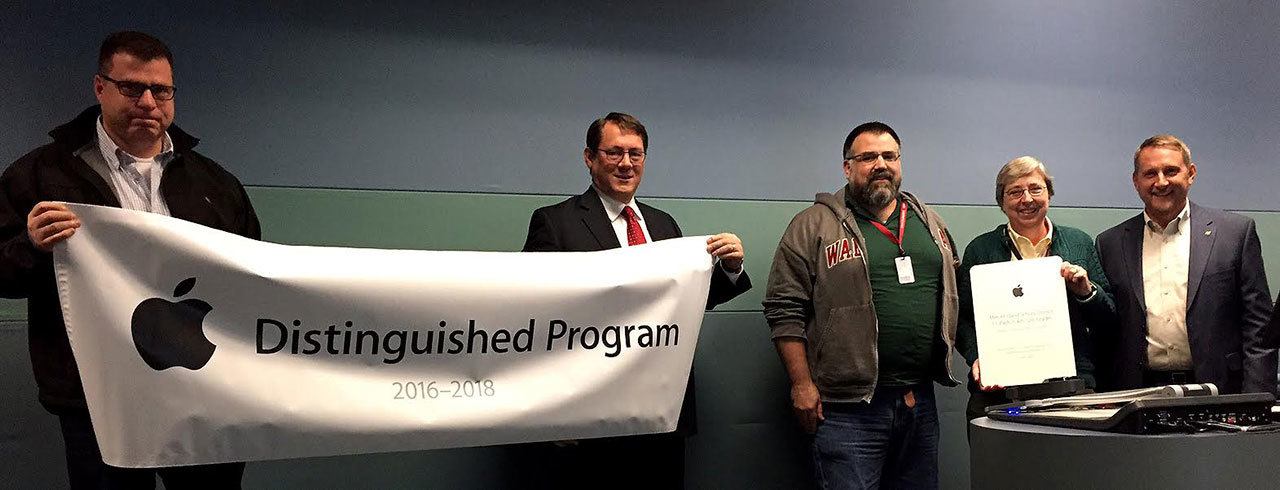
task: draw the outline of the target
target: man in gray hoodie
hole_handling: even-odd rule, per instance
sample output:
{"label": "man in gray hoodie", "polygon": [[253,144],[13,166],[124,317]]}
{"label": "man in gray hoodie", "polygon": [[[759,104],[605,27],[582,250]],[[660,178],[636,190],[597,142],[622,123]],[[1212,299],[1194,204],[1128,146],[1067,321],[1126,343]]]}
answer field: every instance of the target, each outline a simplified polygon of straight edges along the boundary
{"label": "man in gray hoodie", "polygon": [[933,383],[957,386],[950,364],[950,352],[954,347],[958,307],[955,273],[959,260],[943,219],[912,194],[901,191],[901,140],[893,129],[882,122],[869,122],[853,128],[843,144],[843,169],[849,184],[834,194],[818,193],[814,204],[794,217],[780,241],[774,257],[763,307],[779,354],[790,378],[793,410],[804,431],[812,433],[816,473],[824,488],[936,488],[938,484],[937,455],[939,430]]}

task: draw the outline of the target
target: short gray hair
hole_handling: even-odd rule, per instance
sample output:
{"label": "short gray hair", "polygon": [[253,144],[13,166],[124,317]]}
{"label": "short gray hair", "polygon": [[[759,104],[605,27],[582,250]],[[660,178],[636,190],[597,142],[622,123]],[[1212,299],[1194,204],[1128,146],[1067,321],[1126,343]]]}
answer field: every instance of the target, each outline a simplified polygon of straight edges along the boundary
{"label": "short gray hair", "polygon": [[1054,194],[1053,179],[1049,174],[1044,164],[1034,157],[1028,156],[1021,156],[1010,161],[1001,168],[996,177],[996,189],[995,193],[996,203],[1003,208],[1004,193],[1008,184],[1013,181],[1039,171],[1045,180],[1047,192],[1051,198]]}

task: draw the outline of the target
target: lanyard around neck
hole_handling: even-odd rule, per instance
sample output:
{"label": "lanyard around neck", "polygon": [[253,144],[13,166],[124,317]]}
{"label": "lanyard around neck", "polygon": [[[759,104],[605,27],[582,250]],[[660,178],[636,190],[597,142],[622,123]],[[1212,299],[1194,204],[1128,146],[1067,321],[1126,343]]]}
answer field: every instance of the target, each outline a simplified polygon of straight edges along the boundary
{"label": "lanyard around neck", "polygon": [[898,247],[901,256],[906,256],[905,250],[902,244],[905,238],[905,228],[907,208],[907,203],[902,201],[900,207],[898,232],[896,236],[884,225],[876,220],[872,219],[867,220]]}

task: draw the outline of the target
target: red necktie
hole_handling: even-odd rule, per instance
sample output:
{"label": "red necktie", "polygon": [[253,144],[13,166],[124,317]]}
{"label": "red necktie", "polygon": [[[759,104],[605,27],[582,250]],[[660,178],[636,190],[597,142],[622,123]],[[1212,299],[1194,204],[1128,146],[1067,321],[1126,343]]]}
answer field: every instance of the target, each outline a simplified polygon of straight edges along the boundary
{"label": "red necktie", "polygon": [[633,209],[629,206],[623,208],[623,213],[627,222],[627,240],[629,246],[644,244],[646,241],[643,231],[640,226],[638,219]]}

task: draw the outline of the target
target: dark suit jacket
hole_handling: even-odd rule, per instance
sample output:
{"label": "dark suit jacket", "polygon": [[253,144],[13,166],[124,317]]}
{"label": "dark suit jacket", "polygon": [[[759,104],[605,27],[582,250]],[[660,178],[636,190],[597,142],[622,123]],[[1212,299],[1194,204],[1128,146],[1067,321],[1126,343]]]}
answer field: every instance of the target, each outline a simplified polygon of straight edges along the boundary
{"label": "dark suit jacket", "polygon": [[[583,194],[569,198],[562,202],[535,210],[532,215],[523,251],[596,251],[617,248],[621,246],[595,188],[590,186]],[[732,282],[722,268],[716,266],[713,273],[707,304],[708,309],[725,302],[750,289],[750,280],[745,270],[738,278],[737,283]],[[667,213],[637,201],[650,237],[655,241],[681,237],[682,233],[675,220]],[[686,393],[677,431],[688,436],[695,430],[696,409],[694,403],[692,375]]]}
{"label": "dark suit jacket", "polygon": [[[1260,243],[1253,220],[1247,217],[1190,203],[1190,251],[1188,271],[1186,325],[1196,381],[1216,384],[1223,393],[1256,392],[1276,393],[1277,347],[1280,342],[1280,332],[1268,324],[1272,305],[1262,260]],[[1147,321],[1142,271],[1144,216],[1140,214],[1098,235],[1097,242],[1099,255],[1114,298],[1119,324],[1109,333],[1113,341],[1112,370],[1114,388],[1140,387],[1147,362]]]}

